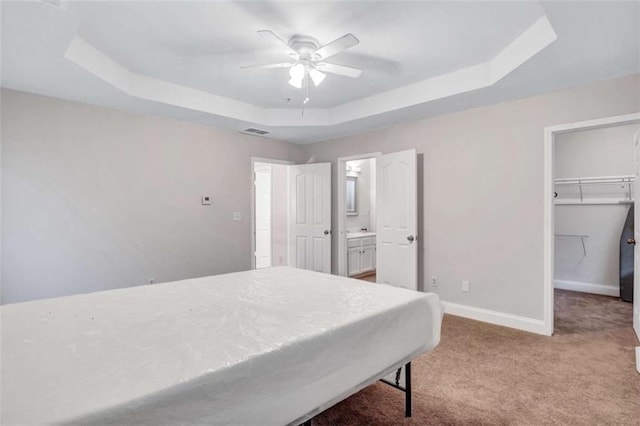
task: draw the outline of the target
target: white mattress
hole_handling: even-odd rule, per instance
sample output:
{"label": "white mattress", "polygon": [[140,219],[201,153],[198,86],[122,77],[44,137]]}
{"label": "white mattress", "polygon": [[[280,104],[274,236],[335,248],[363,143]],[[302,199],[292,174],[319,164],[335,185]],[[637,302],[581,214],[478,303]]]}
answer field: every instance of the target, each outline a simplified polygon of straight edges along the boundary
{"label": "white mattress", "polygon": [[442,312],[437,296],[292,268],[275,268],[2,306],[1,424],[67,423],[136,424],[196,424],[281,425],[299,421],[335,403],[402,363],[435,347],[439,343]]}

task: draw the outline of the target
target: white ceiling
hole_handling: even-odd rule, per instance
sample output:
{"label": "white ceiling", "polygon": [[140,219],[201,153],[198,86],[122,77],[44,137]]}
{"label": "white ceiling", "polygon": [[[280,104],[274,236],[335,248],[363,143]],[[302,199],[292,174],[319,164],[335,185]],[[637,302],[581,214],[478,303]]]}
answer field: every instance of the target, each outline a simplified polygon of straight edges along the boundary
{"label": "white ceiling", "polygon": [[[2,87],[132,111],[163,115],[238,131],[249,126],[270,130],[273,138],[306,143],[374,129],[402,122],[640,72],[640,5],[636,2],[395,2],[68,2],[63,10],[37,2],[2,2]],[[331,58],[330,62],[364,68],[361,78],[354,79],[331,75],[312,92],[303,117],[297,91],[287,84],[287,70],[241,70],[240,66],[285,61],[287,57],[256,34],[259,29],[270,29],[285,39],[296,34],[311,35],[324,44],[350,31],[360,39],[360,44]]]}

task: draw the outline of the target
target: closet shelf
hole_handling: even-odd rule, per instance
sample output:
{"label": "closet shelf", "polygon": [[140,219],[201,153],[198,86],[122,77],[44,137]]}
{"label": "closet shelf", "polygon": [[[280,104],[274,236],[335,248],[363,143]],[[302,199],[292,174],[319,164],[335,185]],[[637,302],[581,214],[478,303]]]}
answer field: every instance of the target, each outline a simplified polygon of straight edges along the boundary
{"label": "closet shelf", "polygon": [[573,234],[555,234],[556,238],[560,237],[561,238],[578,238],[581,240],[584,256],[587,256],[587,253],[585,239],[589,238],[589,235]]}
{"label": "closet shelf", "polygon": [[584,199],[582,202],[578,199],[556,199],[555,204],[558,205],[629,205],[634,204],[634,200],[621,200],[602,198],[596,198],[592,199]]}
{"label": "closet shelf", "polygon": [[633,197],[633,187],[635,180],[635,176],[631,175],[624,176],[585,177],[579,178],[559,178],[554,180],[555,186],[555,204],[574,205],[584,204],[587,205],[603,205],[630,204],[634,202]]}

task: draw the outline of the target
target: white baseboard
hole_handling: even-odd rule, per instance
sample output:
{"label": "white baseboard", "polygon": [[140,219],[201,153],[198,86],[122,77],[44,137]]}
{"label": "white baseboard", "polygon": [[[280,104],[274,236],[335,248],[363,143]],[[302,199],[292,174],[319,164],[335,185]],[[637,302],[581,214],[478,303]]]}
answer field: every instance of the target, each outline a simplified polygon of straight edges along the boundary
{"label": "white baseboard", "polygon": [[554,288],[559,289],[568,290],[582,292],[596,294],[618,297],[620,296],[619,286],[611,286],[600,284],[596,284],[580,282],[565,280],[554,280]]}
{"label": "white baseboard", "polygon": [[485,309],[443,301],[445,308],[445,312],[449,314],[502,326],[513,328],[538,334],[546,335],[544,321]]}

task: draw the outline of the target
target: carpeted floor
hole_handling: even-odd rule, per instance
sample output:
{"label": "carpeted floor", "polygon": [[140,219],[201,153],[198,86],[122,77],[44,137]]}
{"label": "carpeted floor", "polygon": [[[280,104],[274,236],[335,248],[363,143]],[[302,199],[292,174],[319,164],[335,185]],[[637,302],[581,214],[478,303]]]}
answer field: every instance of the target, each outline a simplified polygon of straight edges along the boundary
{"label": "carpeted floor", "polygon": [[441,343],[435,350],[422,356],[413,362],[414,416],[410,419],[403,418],[404,394],[381,383],[369,387],[333,407],[314,419],[313,425],[386,425],[409,424],[416,425],[501,424],[535,425],[544,424],[585,424],[640,425],[640,376],[635,369],[635,347],[638,343],[632,330],[631,305],[614,298],[556,290],[556,333],[552,338],[447,315],[444,320]]}
{"label": "carpeted floor", "polygon": [[359,278],[360,279],[366,281],[372,282],[375,283],[376,281],[376,274],[375,273]]}

